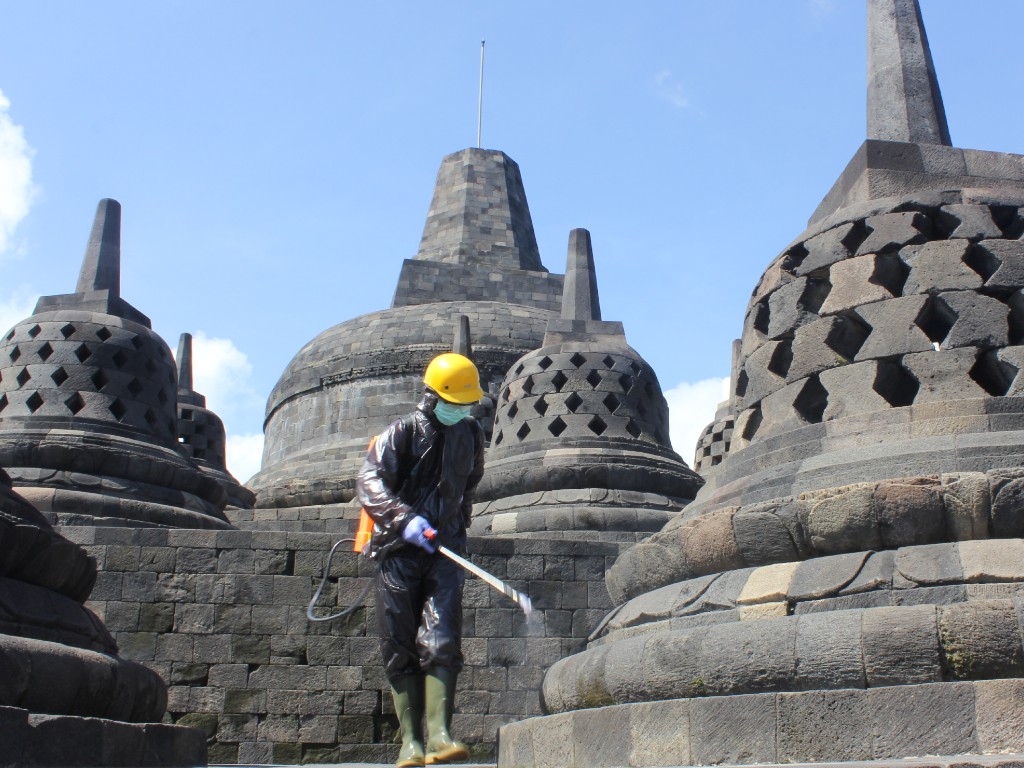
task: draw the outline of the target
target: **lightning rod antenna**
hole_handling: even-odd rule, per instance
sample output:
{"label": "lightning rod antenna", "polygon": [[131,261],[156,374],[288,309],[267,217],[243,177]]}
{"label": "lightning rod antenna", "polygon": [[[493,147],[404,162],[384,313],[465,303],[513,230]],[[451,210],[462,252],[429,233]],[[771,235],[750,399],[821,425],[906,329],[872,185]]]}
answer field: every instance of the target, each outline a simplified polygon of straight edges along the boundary
{"label": "lightning rod antenna", "polygon": [[480,50],[480,67],[479,82],[478,105],[477,143],[477,147],[481,149],[482,119],[483,89],[484,69],[484,57],[485,41],[481,39]]}

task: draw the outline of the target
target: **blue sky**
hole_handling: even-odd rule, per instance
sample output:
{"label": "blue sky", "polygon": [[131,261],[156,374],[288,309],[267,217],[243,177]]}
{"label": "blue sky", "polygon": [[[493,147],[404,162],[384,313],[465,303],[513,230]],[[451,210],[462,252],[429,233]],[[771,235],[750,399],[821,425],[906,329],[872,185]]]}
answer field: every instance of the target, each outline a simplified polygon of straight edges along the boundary
{"label": "blue sky", "polygon": [[[860,0],[764,0],[468,3],[230,2],[0,2],[0,326],[26,317],[39,295],[73,291],[96,203],[111,196],[123,203],[122,295],[146,314],[173,349],[183,330],[197,335],[196,385],[225,420],[230,433],[229,466],[243,480],[253,473],[266,398],[289,360],[307,341],[336,323],[389,306],[402,260],[415,255],[440,159],[475,143],[479,40],[487,39],[483,146],[507,152],[521,167],[544,264],[561,273],[570,229],[592,230],[604,317],[624,321],[629,341],[655,368],[673,406],[675,448],[690,461],[694,430],[711,420],[749,296],[765,265],[796,236],[865,136],[865,6]],[[921,0],[955,146],[1024,153],[1019,30],[1024,28],[1024,4],[1014,0]]]}

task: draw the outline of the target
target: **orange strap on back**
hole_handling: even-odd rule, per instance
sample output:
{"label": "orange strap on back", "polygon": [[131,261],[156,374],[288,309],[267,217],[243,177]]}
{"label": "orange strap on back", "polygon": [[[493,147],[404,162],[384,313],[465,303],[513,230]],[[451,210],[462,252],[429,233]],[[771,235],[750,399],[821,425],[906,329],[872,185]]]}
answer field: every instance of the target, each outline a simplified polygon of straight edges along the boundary
{"label": "orange strap on back", "polygon": [[[369,543],[373,533],[374,521],[364,508],[360,510],[359,520],[355,536],[353,547],[353,552],[362,553]],[[374,446],[377,438],[375,435],[371,440],[368,446],[368,453]]]}

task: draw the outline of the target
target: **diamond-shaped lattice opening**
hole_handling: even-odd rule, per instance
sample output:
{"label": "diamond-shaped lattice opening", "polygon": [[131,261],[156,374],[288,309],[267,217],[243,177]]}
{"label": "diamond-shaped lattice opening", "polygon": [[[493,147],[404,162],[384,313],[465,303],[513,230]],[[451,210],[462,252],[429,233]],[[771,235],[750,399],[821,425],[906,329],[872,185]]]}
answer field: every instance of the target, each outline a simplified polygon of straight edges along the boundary
{"label": "diamond-shaped lattice opening", "polygon": [[23,386],[32,378],[27,368],[23,368],[16,377],[16,380],[19,386]]}
{"label": "diamond-shaped lattice opening", "polygon": [[0,413],[7,407],[9,401],[5,393],[0,396]]}
{"label": "diamond-shaped lattice opening", "polygon": [[111,359],[115,366],[119,368],[124,366],[128,359],[126,354],[122,350],[118,350],[114,354]]}
{"label": "diamond-shaped lattice opening", "polygon": [[76,414],[82,410],[85,406],[85,401],[77,391],[64,401],[65,406],[70,410],[72,414]]}
{"label": "diamond-shaped lattice opening", "polygon": [[633,377],[627,374],[623,374],[619,376],[618,382],[623,393],[628,393],[633,383]]}
{"label": "diamond-shaped lattice opening", "polygon": [[586,362],[586,357],[578,352],[575,352],[572,356],[569,361],[574,367],[579,368]]}
{"label": "diamond-shaped lattice opening", "polygon": [[736,396],[741,398],[745,395],[749,382],[749,378],[745,369],[741,369],[737,377],[735,392]]}
{"label": "diamond-shaped lattice opening", "polygon": [[[510,406],[506,414],[508,419],[514,419],[517,414],[519,409],[517,403],[513,402]],[[191,418],[191,411],[189,411],[189,416],[183,416],[183,418]]]}
{"label": "diamond-shaped lattice opening", "polygon": [[109,380],[102,370],[98,370],[92,375],[91,380],[97,391],[101,390],[109,381]]}
{"label": "diamond-shaped lattice opening", "polygon": [[784,378],[787,374],[793,359],[793,355],[791,341],[785,340],[778,343],[767,365],[768,370],[777,375]]}
{"label": "diamond-shaped lattice opening", "polygon": [[828,296],[832,288],[831,283],[825,278],[808,278],[808,279],[797,305],[807,311],[817,314]]}
{"label": "diamond-shaped lattice opening", "polygon": [[16,328],[11,330],[10,330],[6,337],[6,340],[9,341],[15,336],[16,332]]}
{"label": "diamond-shaped lattice opening", "polygon": [[155,363],[150,359],[146,359],[144,366],[148,373],[153,374],[157,371],[157,367]]}
{"label": "diamond-shaped lattice opening", "polygon": [[825,344],[836,353],[836,364],[846,364],[853,361],[871,332],[871,327],[852,314],[837,317],[825,340]]}
{"label": "diamond-shaped lattice opening", "polygon": [[1000,397],[1006,395],[1019,371],[1017,367],[1005,361],[1001,361],[994,351],[980,356],[969,373],[970,377],[990,395]]}
{"label": "diamond-shaped lattice opening", "polygon": [[752,323],[754,330],[764,335],[768,333],[770,322],[770,311],[767,297],[758,302],[755,306],[752,311],[753,316]]}
{"label": "diamond-shaped lattice opening", "polygon": [[596,370],[592,370],[587,374],[586,380],[591,386],[595,388],[601,383],[602,379],[601,375]]}
{"label": "diamond-shaped lattice opening", "polygon": [[132,344],[135,349],[141,349],[145,345],[145,341],[142,337],[138,336],[134,336],[130,339]]}
{"label": "diamond-shaped lattice opening", "polygon": [[91,357],[92,353],[86,344],[82,343],[74,351],[76,358],[83,363]]}
{"label": "diamond-shaped lattice opening", "polygon": [[510,391],[508,387],[506,387],[501,391],[500,398],[502,402],[508,402],[510,394]]}
{"label": "diamond-shaped lattice opening", "polygon": [[97,330],[95,335],[102,341],[107,341],[112,335],[111,331],[105,327],[101,327],[101,328]]}
{"label": "diamond-shaped lattice opening", "polygon": [[563,372],[559,371],[555,375],[552,380],[552,384],[554,385],[556,392],[560,392],[564,386],[568,382],[568,378]]}
{"label": "diamond-shaped lattice opening", "polygon": [[524,369],[524,365],[523,363],[519,363],[516,367],[513,372],[513,375],[517,376],[522,373]]}
{"label": "diamond-shaped lattice opening", "polygon": [[658,393],[656,388],[653,382],[647,381],[644,385],[644,389],[646,394],[648,398],[654,399]]}
{"label": "diamond-shaped lattice opening", "polygon": [[57,386],[61,386],[69,377],[69,376],[63,367],[59,367],[50,374],[51,378]]}
{"label": "diamond-shaped lattice opening", "polygon": [[157,416],[152,409],[147,409],[144,415],[145,420],[151,427],[155,427],[158,421],[158,417]]}
{"label": "diamond-shaped lattice opening", "polygon": [[637,439],[641,436],[642,432],[641,428],[631,419],[628,419],[626,426],[626,430],[632,437]]}
{"label": "diamond-shaped lattice opening", "polygon": [[970,246],[967,252],[962,259],[964,263],[986,281],[997,271],[1001,264],[1000,260],[993,254],[984,248],[975,244]]}
{"label": "diamond-shaped lattice opening", "polygon": [[598,416],[596,415],[588,422],[587,427],[596,435],[601,435],[606,431],[608,427],[607,423]]}
{"label": "diamond-shaped lattice opening", "polygon": [[958,318],[957,314],[941,298],[933,296],[929,298],[914,322],[932,342],[943,342]]}
{"label": "diamond-shaped lattice opening", "polygon": [[648,410],[643,401],[643,400],[638,401],[636,406],[636,410],[638,414],[641,418],[646,418]]}
{"label": "diamond-shaped lattice opening", "polygon": [[76,329],[73,324],[68,323],[59,330],[65,339],[66,339],[75,333]]}
{"label": "diamond-shaped lattice opening", "polygon": [[38,354],[41,360],[46,361],[53,353],[53,349],[51,345],[47,342],[38,350]]}
{"label": "diamond-shaped lattice opening", "polygon": [[642,370],[642,366],[636,361],[631,361],[629,365],[630,369],[632,370],[634,375],[639,375]]}
{"label": "diamond-shaped lattice opening", "polygon": [[32,413],[36,412],[43,404],[43,399],[38,392],[34,392],[26,401],[27,406]]}
{"label": "diamond-shaped lattice opening", "polygon": [[543,370],[547,370],[553,363],[550,357],[544,355],[538,363],[538,366]]}
{"label": "diamond-shaped lattice opening", "polygon": [[169,398],[165,390],[161,389],[158,393],[157,397],[158,401],[162,404],[166,404]]}
{"label": "diamond-shaped lattice opening", "polygon": [[518,439],[521,441],[527,437],[531,431],[529,425],[524,423],[519,429],[516,434]]}
{"label": "diamond-shaped lattice opening", "polygon": [[11,351],[9,355],[11,362],[16,362],[21,356],[21,352],[19,347],[15,346]]}
{"label": "diamond-shaped lattice opening", "polygon": [[109,407],[110,411],[119,422],[122,419],[127,411],[126,407],[119,399],[115,399]]}
{"label": "diamond-shaped lattice opening", "polygon": [[494,446],[498,445],[502,442],[503,438],[502,432],[499,430],[494,436],[492,443]]}
{"label": "diamond-shaped lattice opening", "polygon": [[899,364],[888,362],[881,362],[878,367],[875,380],[872,388],[893,407],[904,407],[912,404],[920,388],[918,380]]}
{"label": "diamond-shaped lattice opening", "polygon": [[782,264],[782,269],[791,274],[795,272],[806,258],[809,252],[803,243],[798,243],[786,252]]}
{"label": "diamond-shaped lattice opening", "polygon": [[196,435],[204,435],[206,431],[205,425],[198,423],[195,426],[194,431]]}
{"label": "diamond-shaped lattice opening", "polygon": [[28,332],[29,338],[34,338],[41,333],[41,327],[37,324],[32,327]]}
{"label": "diamond-shaped lattice opening", "polygon": [[568,425],[559,417],[556,417],[547,427],[548,431],[555,437],[559,436],[564,432]]}
{"label": "diamond-shaped lattice opening", "polygon": [[533,389],[534,385],[534,380],[532,376],[527,376],[522,385],[523,392],[528,395],[532,394]]}
{"label": "diamond-shaped lattice opening", "polygon": [[533,407],[536,412],[542,416],[545,414],[549,407],[543,395],[534,402]]}
{"label": "diamond-shaped lattice opening", "polygon": [[131,393],[133,397],[137,397],[142,390],[143,386],[139,380],[133,377],[127,385],[127,390]]}
{"label": "diamond-shaped lattice opening", "polygon": [[602,362],[606,367],[610,369],[614,366],[615,361],[610,355],[603,357]]}
{"label": "diamond-shaped lattice opening", "polygon": [[763,421],[763,415],[761,411],[760,405],[757,405],[751,413],[744,426],[742,433],[742,439],[749,441],[755,436]]}
{"label": "diamond-shaped lattice opening", "polygon": [[817,376],[812,376],[807,380],[793,404],[795,410],[807,423],[817,423],[821,422],[823,414],[828,402],[828,393],[819,380]]}
{"label": "diamond-shaped lattice opening", "polygon": [[875,261],[874,270],[869,282],[885,287],[893,296],[902,296],[903,289],[909,275],[910,269],[897,254],[893,253],[877,257]]}
{"label": "diamond-shaped lattice opening", "polygon": [[173,433],[176,431],[177,427],[176,423],[172,420],[168,420],[166,427],[169,432]]}
{"label": "diamond-shaped lattice opening", "polygon": [[602,401],[606,408],[612,413],[621,405],[621,400],[612,393],[608,393]]}
{"label": "diamond-shaped lattice opening", "polygon": [[582,398],[577,393],[572,392],[564,403],[570,412],[575,413],[583,403]]}

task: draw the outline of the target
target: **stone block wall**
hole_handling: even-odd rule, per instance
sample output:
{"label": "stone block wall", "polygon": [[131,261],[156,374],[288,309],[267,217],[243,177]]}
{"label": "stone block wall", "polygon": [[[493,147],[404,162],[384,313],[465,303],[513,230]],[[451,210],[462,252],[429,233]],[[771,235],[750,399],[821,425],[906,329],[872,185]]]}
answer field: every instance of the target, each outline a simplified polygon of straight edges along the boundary
{"label": "stone block wall", "polygon": [[[348,621],[313,624],[305,618],[306,607],[319,581],[329,547],[341,534],[270,531],[223,531],[71,527],[61,531],[96,557],[101,571],[89,605],[104,621],[117,640],[123,656],[150,666],[170,683],[169,719],[206,730],[211,762],[280,763],[357,761],[390,762],[396,758],[395,723],[378,652],[372,596]],[[492,758],[498,726],[541,713],[539,690],[544,671],[558,659],[581,650],[587,637],[611,607],[603,575],[625,544],[505,538],[470,539],[469,554],[476,563],[530,594],[540,619],[528,626],[519,608],[472,576],[466,580],[464,622],[466,667],[460,680],[454,730],[471,745],[476,758]],[[373,562],[342,549],[335,557],[323,611],[351,604],[373,577]]]}

